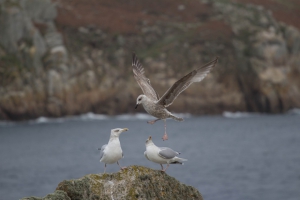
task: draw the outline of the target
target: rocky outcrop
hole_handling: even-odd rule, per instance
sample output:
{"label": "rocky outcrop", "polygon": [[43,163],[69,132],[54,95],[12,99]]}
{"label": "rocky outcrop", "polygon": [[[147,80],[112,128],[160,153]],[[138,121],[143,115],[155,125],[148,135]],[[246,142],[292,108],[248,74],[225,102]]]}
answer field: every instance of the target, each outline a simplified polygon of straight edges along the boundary
{"label": "rocky outcrop", "polygon": [[120,200],[123,199],[137,200],[148,199],[159,199],[163,200],[176,199],[180,200],[184,199],[199,200],[203,199],[199,191],[192,187],[182,184],[172,177],[163,172],[139,166],[131,166],[124,170],[123,171],[111,174],[91,174],[75,180],[67,180],[60,182],[54,193],[48,195],[43,198],[31,197],[24,198],[21,200],[45,200],[49,199],[54,200],[92,200],[101,199],[105,200],[116,199]]}
{"label": "rocky outcrop", "polygon": [[91,112],[113,115],[121,113],[134,112],[134,102],[141,91],[131,73],[131,52],[135,51],[140,59],[152,84],[160,95],[179,78],[191,70],[211,60],[216,56],[220,57],[217,67],[200,83],[194,84],[176,100],[170,110],[176,112],[189,112],[193,114],[221,113],[225,110],[234,111],[281,113],[295,107],[300,107],[300,78],[300,32],[295,27],[276,21],[271,12],[261,6],[225,1],[172,1],[164,0],[158,5],[150,1],[127,3],[113,0],[104,5],[100,2],[90,2],[58,0],[54,1],[46,0],[0,0],[0,120],[23,120],[41,116],[56,117]]}
{"label": "rocky outcrop", "polygon": [[14,0],[4,0],[0,2],[0,36],[0,55],[1,59],[0,64],[0,82],[0,118],[13,119],[24,119],[46,114],[47,110],[51,112],[56,112],[52,107],[54,101],[57,106],[61,100],[55,98],[52,94],[56,92],[61,94],[63,90],[62,84],[68,75],[67,64],[68,60],[67,56],[67,52],[63,42],[62,36],[57,30],[54,21],[57,15],[57,11],[53,3],[49,0],[24,0],[20,1]]}
{"label": "rocky outcrop", "polygon": [[230,4],[221,1],[215,3],[214,6],[220,13],[220,17],[224,18],[226,22],[230,25],[234,35],[232,42],[236,59],[236,68],[235,73],[237,73],[236,80],[243,95],[246,106],[246,110],[250,111],[272,113],[278,113],[283,112],[294,107],[299,107],[300,89],[300,83],[299,79],[300,71],[300,32],[295,28],[276,21],[273,17],[270,11],[265,9],[261,6],[255,6],[251,5],[241,6],[241,4],[235,3]]}

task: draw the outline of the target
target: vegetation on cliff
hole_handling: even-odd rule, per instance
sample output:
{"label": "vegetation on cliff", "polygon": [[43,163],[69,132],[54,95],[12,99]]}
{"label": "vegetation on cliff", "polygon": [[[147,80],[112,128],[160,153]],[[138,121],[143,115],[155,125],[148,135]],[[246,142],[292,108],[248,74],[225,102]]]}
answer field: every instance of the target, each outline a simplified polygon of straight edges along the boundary
{"label": "vegetation on cliff", "polygon": [[133,77],[131,67],[131,54],[134,50],[139,57],[153,86],[161,96],[180,76],[218,56],[220,60],[217,66],[207,78],[199,84],[195,84],[181,95],[170,109],[175,112],[189,112],[193,114],[217,114],[225,110],[276,113],[284,112],[295,107],[300,107],[300,78],[300,34],[298,29],[288,24],[297,25],[283,17],[293,13],[297,18],[300,5],[291,0],[282,7],[291,9],[287,15],[280,15],[275,11],[275,19],[267,7],[274,8],[275,5],[269,6],[270,1],[264,1],[264,7],[257,5],[250,5],[251,0],[229,1],[174,1],[166,0],[156,3],[148,0],[143,2],[133,1],[124,2],[114,1],[106,2],[102,1],[92,2],[57,0],[25,0],[20,2],[13,0],[0,0],[0,119],[21,120],[43,116],[56,117],[91,112],[113,115],[113,114],[134,112],[134,104],[137,96],[141,91]]}

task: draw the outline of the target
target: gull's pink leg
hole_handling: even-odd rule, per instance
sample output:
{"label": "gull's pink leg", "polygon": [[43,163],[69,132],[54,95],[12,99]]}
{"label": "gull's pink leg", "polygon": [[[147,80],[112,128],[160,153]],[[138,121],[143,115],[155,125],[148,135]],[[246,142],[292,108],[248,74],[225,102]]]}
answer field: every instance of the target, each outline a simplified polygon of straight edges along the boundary
{"label": "gull's pink leg", "polygon": [[118,160],[117,163],[119,166],[121,170],[123,170],[127,168],[125,167],[121,167],[119,163],[118,164]]}
{"label": "gull's pink leg", "polygon": [[165,172],[169,166],[169,164],[167,164],[167,167],[163,170],[161,171]]}
{"label": "gull's pink leg", "polygon": [[163,172],[163,165],[161,164],[160,163],[162,170]]}
{"label": "gull's pink leg", "polygon": [[165,132],[162,139],[164,140],[162,141],[168,140],[168,136],[166,130],[166,120],[164,118],[164,122]]}
{"label": "gull's pink leg", "polygon": [[161,119],[154,119],[156,120],[148,121],[147,122],[147,123],[152,124],[153,124],[157,121]]}

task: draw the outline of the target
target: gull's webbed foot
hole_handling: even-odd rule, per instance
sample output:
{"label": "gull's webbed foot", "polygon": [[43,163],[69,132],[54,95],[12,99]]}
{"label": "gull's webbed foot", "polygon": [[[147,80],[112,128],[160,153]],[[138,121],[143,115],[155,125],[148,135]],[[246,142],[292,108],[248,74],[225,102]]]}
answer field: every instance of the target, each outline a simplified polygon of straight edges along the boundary
{"label": "gull's webbed foot", "polygon": [[146,122],[149,124],[153,124],[157,121],[161,119],[154,119],[156,120],[148,121]]}
{"label": "gull's webbed foot", "polygon": [[120,168],[120,170],[122,170],[126,169],[125,165],[124,167],[121,167],[118,161],[117,160],[117,163]]}
{"label": "gull's webbed foot", "polygon": [[162,141],[168,140],[168,136],[167,133],[165,133],[162,138],[164,140]]}
{"label": "gull's webbed foot", "polygon": [[147,123],[152,125],[157,121],[154,120],[152,121],[147,121]]}

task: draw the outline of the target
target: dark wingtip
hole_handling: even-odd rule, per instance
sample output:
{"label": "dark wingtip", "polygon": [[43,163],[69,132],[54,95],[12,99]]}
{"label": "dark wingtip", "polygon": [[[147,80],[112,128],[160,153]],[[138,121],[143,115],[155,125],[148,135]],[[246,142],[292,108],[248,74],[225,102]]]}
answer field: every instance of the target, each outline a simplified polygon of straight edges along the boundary
{"label": "dark wingtip", "polygon": [[218,55],[215,59],[216,64],[217,63],[219,59]]}
{"label": "dark wingtip", "polygon": [[137,58],[135,52],[132,52],[132,65],[136,65],[137,63]]}
{"label": "dark wingtip", "polygon": [[218,63],[219,59],[218,55],[212,62],[214,63],[214,66]]}
{"label": "dark wingtip", "polygon": [[207,64],[209,65],[213,64],[214,65],[210,68],[214,68],[218,62],[219,58],[218,55],[216,58],[209,63]]}

